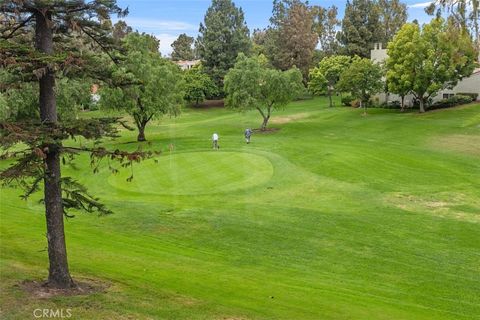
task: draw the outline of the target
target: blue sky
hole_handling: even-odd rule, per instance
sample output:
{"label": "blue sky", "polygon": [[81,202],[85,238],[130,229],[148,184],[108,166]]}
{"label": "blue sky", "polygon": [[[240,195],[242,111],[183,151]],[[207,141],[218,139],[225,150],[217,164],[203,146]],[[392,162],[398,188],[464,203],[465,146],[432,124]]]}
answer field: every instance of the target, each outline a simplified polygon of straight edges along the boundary
{"label": "blue sky", "polygon": [[[118,4],[123,7],[128,7],[130,12],[126,19],[127,23],[137,30],[155,35],[161,41],[161,46],[160,50],[163,55],[168,55],[171,51],[171,43],[177,38],[179,34],[184,33],[196,37],[198,31],[199,23],[203,21],[204,15],[212,0],[117,0]],[[267,26],[271,15],[272,7],[272,0],[234,0],[236,5],[243,8],[246,20],[250,30],[257,28],[263,28]],[[409,20],[417,19],[421,22],[425,22],[431,19],[424,12],[424,8],[431,3],[426,0],[403,0],[408,6]],[[346,0],[335,1],[333,0],[309,0],[310,4],[320,5],[324,7],[335,5],[339,8],[339,15],[343,16]]]}

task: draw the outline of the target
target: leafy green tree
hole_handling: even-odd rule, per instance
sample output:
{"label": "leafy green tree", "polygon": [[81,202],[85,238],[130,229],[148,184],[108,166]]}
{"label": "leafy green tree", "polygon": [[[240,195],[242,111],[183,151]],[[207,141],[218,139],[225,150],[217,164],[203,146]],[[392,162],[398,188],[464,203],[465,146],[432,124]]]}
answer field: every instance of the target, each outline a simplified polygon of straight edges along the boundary
{"label": "leafy green tree", "polygon": [[288,70],[295,66],[301,70],[304,77],[306,80],[315,48],[318,42],[318,36],[315,31],[314,18],[314,10],[306,3],[300,0],[274,0],[273,17],[270,19],[271,23],[268,33],[269,39],[266,53],[273,66],[281,70]]}
{"label": "leafy green tree", "polygon": [[114,76],[118,79],[127,79],[131,84],[120,87],[101,89],[101,107],[125,110],[133,118],[138,130],[137,141],[145,141],[145,128],[152,119],[159,118],[164,115],[178,115],[184,98],[183,83],[181,71],[175,64],[161,57],[158,51],[159,42],[153,37],[135,32],[126,36],[123,41],[126,54],[119,64],[114,66],[116,70]]}
{"label": "leafy green tree", "polygon": [[92,80],[87,78],[79,79],[72,79],[64,78],[59,80],[57,86],[57,104],[59,113],[59,117],[61,120],[74,119],[78,114],[78,112],[89,108],[93,105],[92,98],[91,88],[93,84]]}
{"label": "leafy green tree", "polygon": [[183,60],[192,60],[196,57],[195,56],[193,48],[194,38],[186,35],[187,34],[183,33],[170,45],[173,49],[171,56],[172,60],[176,61]]}
{"label": "leafy green tree", "polygon": [[212,79],[205,73],[203,71],[201,66],[197,66],[185,71],[185,77],[184,75],[185,83],[185,99],[189,102],[194,102],[196,106],[207,98],[212,97],[218,94],[218,89]]}
{"label": "leafy green tree", "polygon": [[253,55],[257,55],[257,56],[261,54],[266,56],[267,54],[267,43],[269,39],[268,29],[255,29],[252,34],[252,47],[251,51]]}
{"label": "leafy green tree", "polygon": [[350,93],[354,97],[360,100],[360,107],[364,107],[364,114],[366,114],[367,106],[369,101],[372,96],[382,91],[384,88],[382,77],[382,70],[379,65],[366,58],[361,58],[357,56],[352,59],[352,62],[348,68],[342,72],[338,85],[339,90]]}
{"label": "leafy green tree", "polygon": [[425,10],[428,14],[432,15],[436,13],[439,18],[444,12],[448,13],[453,20],[461,27],[469,30],[473,37],[478,55],[478,61],[480,64],[480,0],[436,0],[431,2],[429,6]]}
{"label": "leafy green tree", "polygon": [[379,17],[382,28],[382,42],[386,45],[391,41],[394,36],[406,22],[408,16],[407,9],[407,5],[403,3],[399,0],[378,0],[377,5],[379,9]]}
{"label": "leafy green tree", "polygon": [[212,4],[208,9],[204,18],[204,23],[200,23],[199,35],[196,41],[196,49],[204,67],[205,71],[214,81],[218,87],[223,87],[223,79],[228,70],[235,64],[235,60],[239,53],[248,53],[250,50],[251,42],[249,36],[249,30],[244,19],[244,14],[242,8],[237,8],[231,0],[212,0]]}
{"label": "leafy green tree", "polygon": [[425,112],[425,104],[429,98],[435,95],[444,88],[450,88],[456,85],[460,79],[470,75],[474,69],[476,54],[472,41],[465,29],[457,26],[451,21],[447,23],[441,18],[436,18],[422,28],[417,24],[405,24],[390,43],[388,47],[389,56],[386,62],[387,68],[387,83],[391,92],[401,94],[412,92],[420,103],[420,112]]}
{"label": "leafy green tree", "polygon": [[380,41],[382,38],[382,27],[379,16],[379,9],[375,2],[371,0],[347,0],[344,17],[342,21],[342,30],[338,34],[340,43],[344,46],[346,53],[351,56],[357,55],[366,58],[370,57],[370,50],[373,44]]}
{"label": "leafy green tree", "polygon": [[[386,66],[387,70],[386,77],[386,81],[388,92],[398,94],[401,98],[401,109],[404,110],[404,97],[409,94],[413,87],[415,80],[415,75],[413,66],[415,57],[411,55],[404,54],[408,51],[414,50],[415,45],[420,42],[420,31],[417,24],[405,24],[388,45],[388,54],[389,56],[386,61]],[[406,69],[410,66],[410,70]],[[412,41],[408,41],[409,38]]]}
{"label": "leafy green tree", "polygon": [[104,64],[99,63],[100,56],[94,51],[84,50],[71,40],[76,32],[84,43],[90,45],[94,43],[113,58],[111,51],[115,47],[111,32],[110,15],[115,14],[121,17],[127,13],[117,6],[115,0],[91,1],[49,1],[5,0],[1,2],[0,45],[0,65],[15,80],[7,84],[2,82],[1,86],[14,86],[28,82],[38,82],[38,104],[39,118],[27,122],[15,121],[0,121],[0,145],[6,152],[1,156],[15,159],[12,165],[1,171],[0,178],[4,184],[20,186],[24,191],[23,199],[40,190],[40,185],[43,181],[43,188],[46,222],[46,234],[49,263],[48,287],[67,288],[76,286],[69,273],[64,227],[64,215],[73,210],[97,211],[102,214],[110,212],[98,199],[87,192],[86,188],[69,177],[62,177],[61,170],[62,158],[66,161],[82,151],[90,152],[93,167],[104,157],[125,161],[130,164],[144,157],[144,153],[111,152],[97,145],[90,147],[85,146],[75,147],[71,145],[64,146],[62,142],[73,137],[81,136],[87,139],[98,140],[105,136],[114,136],[116,119],[94,119],[59,121],[58,113],[56,84],[58,78],[106,77]]}
{"label": "leafy green tree", "polygon": [[[28,81],[28,83],[18,83],[15,87],[7,89],[3,93],[5,101],[4,109],[2,111],[2,120],[15,121],[25,121],[37,119],[40,116],[38,106],[38,100],[39,90],[38,85]],[[90,107],[91,103],[91,99],[90,88],[91,82],[87,80],[82,80],[63,78],[57,81],[55,90],[56,92],[58,115],[59,120],[63,121],[75,119],[79,111]]]}
{"label": "leafy green tree", "polygon": [[337,82],[338,82],[343,71],[347,69],[350,63],[351,58],[347,56],[337,55],[339,56],[333,56],[327,57],[323,59],[319,62],[318,66],[310,70],[309,76],[310,80],[308,84],[309,89],[313,94],[318,95],[322,94],[327,93],[329,100],[329,104],[331,108],[333,106],[332,95],[335,91]]}
{"label": "leafy green tree", "polygon": [[20,121],[36,119],[39,115],[38,104],[38,86],[33,83],[21,83],[13,88],[8,88],[2,92],[3,102],[0,120],[9,121]]}
{"label": "leafy green tree", "polygon": [[225,78],[226,105],[228,107],[244,111],[255,109],[262,115],[263,121],[260,129],[265,130],[271,115],[272,111],[284,107],[295,98],[304,88],[302,82],[302,74],[298,69],[294,68],[287,71],[282,71],[274,69],[268,67],[266,58],[262,56],[248,58],[244,55],[240,54],[234,67],[228,73]]}

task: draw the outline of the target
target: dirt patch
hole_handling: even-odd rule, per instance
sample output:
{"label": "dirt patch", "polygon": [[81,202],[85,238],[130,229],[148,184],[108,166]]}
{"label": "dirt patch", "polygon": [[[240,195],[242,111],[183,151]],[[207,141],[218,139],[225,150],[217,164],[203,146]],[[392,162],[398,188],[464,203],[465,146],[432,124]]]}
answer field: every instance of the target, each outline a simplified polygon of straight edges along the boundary
{"label": "dirt patch", "polygon": [[299,114],[295,114],[287,116],[280,117],[276,117],[271,120],[271,123],[278,124],[283,124],[298,120],[303,119],[308,117],[308,113],[297,113]]}
{"label": "dirt patch", "polygon": [[451,135],[439,137],[432,139],[431,144],[434,148],[438,149],[464,153],[477,156],[480,156],[480,136],[474,135],[463,135],[457,134],[455,135]]}
{"label": "dirt patch", "polygon": [[[386,196],[385,201],[394,206],[405,211],[423,213],[443,218],[459,220],[474,223],[480,223],[480,202],[472,201],[462,194],[444,194],[440,193],[436,195],[438,197],[422,197],[410,194],[400,193],[394,193]],[[463,205],[466,203],[472,204],[468,208]]]}
{"label": "dirt patch", "polygon": [[188,307],[199,305],[201,304],[201,301],[193,298],[191,297],[181,296],[177,296],[173,298],[173,301],[175,301],[175,303],[181,304]]}
{"label": "dirt patch", "polygon": [[66,289],[60,289],[48,287],[46,282],[31,280],[25,280],[20,283],[16,285],[26,292],[29,295],[34,298],[43,299],[47,299],[52,297],[61,296],[67,296],[88,295],[101,292],[105,292],[109,286],[108,284],[98,281],[90,279],[83,279],[80,281],[75,281],[75,287]]}
{"label": "dirt patch", "polygon": [[252,130],[252,131],[257,134],[267,134],[276,132],[280,130],[280,128],[267,128],[263,130],[259,128],[255,129]]}

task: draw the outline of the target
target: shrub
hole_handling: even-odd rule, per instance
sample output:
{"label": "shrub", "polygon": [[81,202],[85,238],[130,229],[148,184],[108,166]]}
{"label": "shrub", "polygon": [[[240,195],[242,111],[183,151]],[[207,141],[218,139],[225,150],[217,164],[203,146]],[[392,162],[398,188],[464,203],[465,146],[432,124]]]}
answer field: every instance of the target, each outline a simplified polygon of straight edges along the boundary
{"label": "shrub", "polygon": [[478,93],[458,93],[455,95],[460,96],[467,96],[472,98],[472,101],[476,101],[478,97]]}
{"label": "shrub", "polygon": [[389,102],[385,102],[380,105],[381,108],[390,109],[401,109],[401,102],[399,101],[387,101]]}
{"label": "shrub", "polygon": [[353,101],[356,99],[350,95],[344,95],[346,96],[342,96],[341,101],[342,105],[347,106],[351,106],[352,101]]}
{"label": "shrub", "polygon": [[445,108],[447,108],[459,105],[470,103],[474,100],[471,96],[459,95],[455,95],[455,96],[445,99],[439,100],[429,107],[430,110]]}
{"label": "shrub", "polygon": [[382,104],[381,105],[379,97],[375,96],[369,99],[367,103],[367,106],[371,108],[380,108]]}
{"label": "shrub", "polygon": [[309,92],[306,90],[302,90],[298,95],[298,96],[294,98],[294,101],[298,101],[309,100],[313,99],[314,95]]}

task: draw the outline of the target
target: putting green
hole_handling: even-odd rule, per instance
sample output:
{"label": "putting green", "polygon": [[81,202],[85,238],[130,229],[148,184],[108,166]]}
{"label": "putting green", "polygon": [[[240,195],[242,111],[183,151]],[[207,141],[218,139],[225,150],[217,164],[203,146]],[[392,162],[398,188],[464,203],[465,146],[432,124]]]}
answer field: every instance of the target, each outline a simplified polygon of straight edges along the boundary
{"label": "putting green", "polygon": [[108,182],[116,188],[132,192],[156,194],[177,195],[205,194],[227,192],[249,188],[267,182],[273,174],[273,168],[271,162],[264,157],[249,153],[214,151],[208,152],[196,152],[182,153],[159,157],[157,162],[150,160],[133,166],[134,179],[130,183],[125,180],[132,174],[127,170],[122,170],[119,174],[110,176]]}

